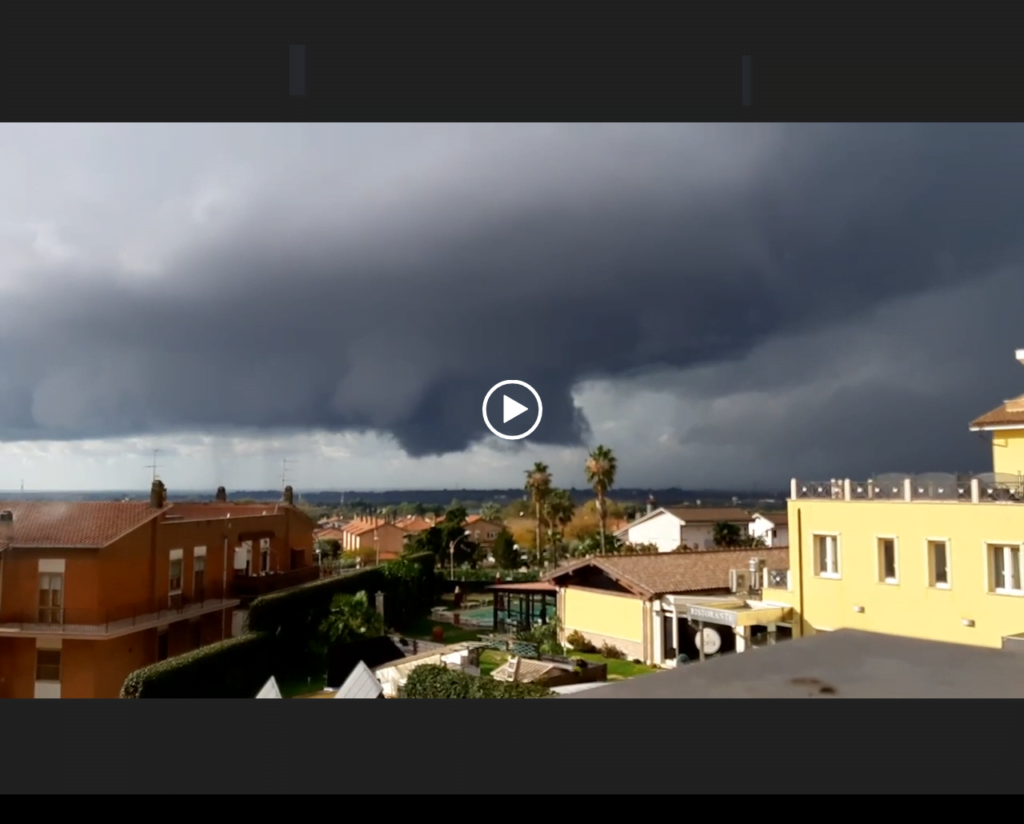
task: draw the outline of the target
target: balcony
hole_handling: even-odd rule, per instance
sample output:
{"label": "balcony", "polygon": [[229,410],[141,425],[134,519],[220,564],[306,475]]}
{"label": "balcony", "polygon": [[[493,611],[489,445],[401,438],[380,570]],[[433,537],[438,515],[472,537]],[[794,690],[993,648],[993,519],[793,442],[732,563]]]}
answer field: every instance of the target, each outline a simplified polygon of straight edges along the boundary
{"label": "balcony", "polygon": [[238,606],[238,599],[224,598],[219,585],[205,587],[199,598],[192,598],[179,594],[106,609],[100,608],[67,609],[60,607],[42,607],[27,611],[5,610],[0,621],[0,636],[19,633],[34,635],[60,635],[84,638],[91,637],[102,638],[115,637]]}
{"label": "balcony", "polygon": [[809,499],[827,499],[845,501],[865,500],[911,502],[924,501],[966,503],[1024,503],[1024,476],[993,473],[976,474],[938,473],[910,474],[890,473],[866,480],[834,479],[827,481],[807,481],[795,479],[791,481],[790,500]]}
{"label": "balcony", "polygon": [[230,582],[230,591],[231,597],[242,600],[253,599],[266,594],[317,580],[320,576],[320,568],[316,566],[310,566],[288,571],[275,572],[259,576],[237,576]]}

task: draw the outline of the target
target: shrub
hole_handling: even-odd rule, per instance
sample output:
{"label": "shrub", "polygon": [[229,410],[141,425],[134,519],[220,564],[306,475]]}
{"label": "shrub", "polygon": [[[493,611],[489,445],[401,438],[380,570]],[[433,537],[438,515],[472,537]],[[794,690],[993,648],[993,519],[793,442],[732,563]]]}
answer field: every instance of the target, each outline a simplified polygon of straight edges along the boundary
{"label": "shrub", "polygon": [[567,636],[566,641],[568,645],[575,651],[585,653],[597,653],[597,647],[592,643],[578,630],[574,630]]}
{"label": "shrub", "polygon": [[610,660],[623,660],[627,658],[624,652],[613,645],[606,642],[601,646],[600,651],[601,656]]}
{"label": "shrub", "polygon": [[253,698],[275,672],[275,646],[273,637],[266,634],[250,634],[227,640],[145,667],[130,674],[123,683],[120,698]]}
{"label": "shrub", "polygon": [[542,698],[554,694],[548,689],[540,685],[514,682],[503,682],[483,677],[478,677],[440,665],[422,665],[412,671],[400,693],[402,698],[413,699],[515,699]]}

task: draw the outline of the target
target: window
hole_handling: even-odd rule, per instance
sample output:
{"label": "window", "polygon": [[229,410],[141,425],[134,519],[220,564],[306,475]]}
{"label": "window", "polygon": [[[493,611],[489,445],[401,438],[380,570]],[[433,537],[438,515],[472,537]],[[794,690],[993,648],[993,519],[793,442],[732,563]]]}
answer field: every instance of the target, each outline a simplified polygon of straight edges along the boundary
{"label": "window", "polygon": [[815,551],[815,571],[817,576],[829,578],[839,578],[839,548],[838,535],[814,535]]}
{"label": "window", "polygon": [[205,555],[198,555],[194,557],[193,576],[193,599],[199,601],[204,600]]}
{"label": "window", "polygon": [[882,582],[892,584],[898,583],[897,550],[895,538],[881,538],[877,541],[879,580]]}
{"label": "window", "polygon": [[63,574],[55,573],[41,573],[39,579],[39,622],[45,624],[63,624]]}
{"label": "window", "polygon": [[169,584],[169,593],[180,593],[182,590],[183,566],[183,560],[181,557],[173,558],[170,561]]}
{"label": "window", "polygon": [[936,588],[950,588],[949,554],[948,544],[945,540],[933,540],[928,542],[929,586]]}
{"label": "window", "polygon": [[61,650],[57,650],[37,649],[36,674],[36,681],[51,682],[60,683],[61,657]]}
{"label": "window", "polygon": [[989,550],[990,555],[991,585],[992,590],[998,593],[1005,593],[1022,594],[1021,575],[1021,545],[990,545]]}

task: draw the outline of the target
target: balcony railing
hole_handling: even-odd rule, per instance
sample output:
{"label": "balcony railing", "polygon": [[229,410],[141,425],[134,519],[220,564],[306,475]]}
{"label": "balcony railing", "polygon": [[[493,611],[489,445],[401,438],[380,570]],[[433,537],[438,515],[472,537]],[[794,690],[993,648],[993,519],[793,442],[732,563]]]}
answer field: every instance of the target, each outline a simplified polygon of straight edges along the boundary
{"label": "balcony railing", "polygon": [[198,597],[182,594],[166,595],[159,598],[105,608],[85,608],[39,607],[28,610],[4,609],[0,619],[0,629],[90,635],[118,633],[156,623],[169,623],[223,607],[235,601],[224,599],[223,587],[218,583],[205,585]]}
{"label": "balcony railing", "polygon": [[255,598],[268,593],[317,580],[320,576],[320,568],[316,566],[310,566],[293,570],[271,573],[260,576],[235,576],[230,585],[231,596],[238,599],[246,599]]}
{"label": "balcony railing", "polygon": [[791,482],[791,499],[875,500],[902,501],[942,501],[971,503],[994,502],[1024,502],[1024,475],[993,473],[976,474],[956,473],[927,473],[919,474],[889,473],[865,480],[837,479],[826,481],[807,481],[795,479]]}

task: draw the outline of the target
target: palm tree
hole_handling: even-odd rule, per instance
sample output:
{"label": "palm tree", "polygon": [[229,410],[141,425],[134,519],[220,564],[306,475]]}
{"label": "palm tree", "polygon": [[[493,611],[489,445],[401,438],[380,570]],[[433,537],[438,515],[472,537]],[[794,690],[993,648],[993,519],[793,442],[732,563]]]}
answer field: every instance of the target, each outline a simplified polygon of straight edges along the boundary
{"label": "palm tree", "polygon": [[552,489],[544,503],[544,514],[551,533],[551,552],[553,564],[557,563],[558,548],[562,530],[572,521],[575,514],[575,504],[569,491],[562,489]]}
{"label": "palm tree", "polygon": [[536,462],[533,468],[526,471],[526,477],[525,490],[529,495],[535,509],[536,525],[536,548],[539,562],[543,565],[542,527],[545,502],[551,491],[552,478],[548,466],[541,462]]}
{"label": "palm tree", "polygon": [[716,522],[713,528],[713,541],[716,546],[726,548],[734,548],[740,546],[742,542],[742,532],[737,524],[726,522]]}
{"label": "palm tree", "polygon": [[607,504],[606,494],[614,484],[617,467],[616,458],[610,449],[602,445],[598,445],[590,453],[585,465],[585,470],[587,482],[593,489],[597,497],[598,512],[600,520],[600,534],[601,554],[605,554],[606,548]]}
{"label": "palm tree", "polygon": [[480,514],[483,520],[491,522],[496,522],[500,521],[501,509],[498,504],[492,502],[488,502],[481,507]]}

